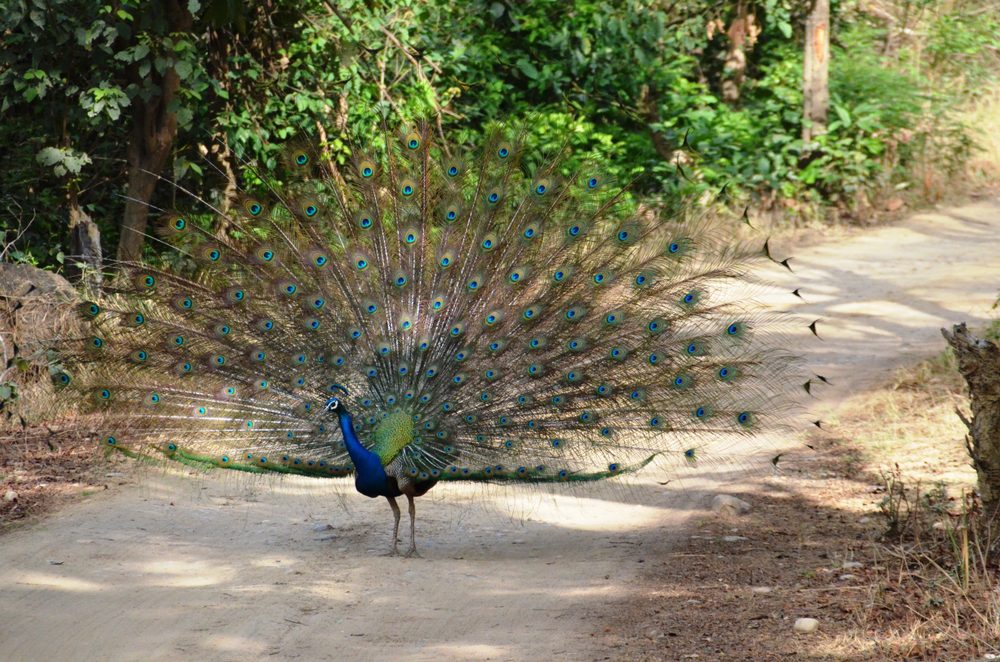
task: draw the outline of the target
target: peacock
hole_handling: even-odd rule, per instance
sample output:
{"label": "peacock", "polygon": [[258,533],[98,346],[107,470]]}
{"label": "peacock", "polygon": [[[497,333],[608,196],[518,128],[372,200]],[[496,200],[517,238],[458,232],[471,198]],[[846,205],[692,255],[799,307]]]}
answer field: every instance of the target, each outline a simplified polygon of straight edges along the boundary
{"label": "peacock", "polygon": [[773,319],[745,293],[754,261],[772,259],[766,245],[737,238],[738,229],[694,210],[666,214],[637,203],[628,183],[617,183],[596,163],[579,163],[565,150],[550,156],[533,152],[527,131],[500,126],[485,136],[476,155],[463,157],[426,125],[381,130],[369,146],[338,151],[292,144],[271,171],[242,163],[240,198],[227,209],[178,187],[191,202],[186,212],[154,208],[157,242],[170,248],[146,261],[121,263],[104,292],[79,306],[86,331],[62,345],[55,384],[99,417],[101,444],[130,456],[163,458],[200,467],[319,477],[352,477],[358,493],[387,500],[394,517],[391,554],[397,554],[401,513],[397,497],[408,501],[410,555],[416,555],[415,500],[443,480],[532,485],[597,481],[640,470],[659,456],[687,467],[745,452],[757,435],[781,422],[788,405],[793,361],[772,336]]}

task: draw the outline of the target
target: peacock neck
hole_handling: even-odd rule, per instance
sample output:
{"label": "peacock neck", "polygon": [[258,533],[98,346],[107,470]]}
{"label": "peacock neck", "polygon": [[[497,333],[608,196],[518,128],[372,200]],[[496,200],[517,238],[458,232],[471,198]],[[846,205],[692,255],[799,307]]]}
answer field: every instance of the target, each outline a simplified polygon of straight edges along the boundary
{"label": "peacock neck", "polygon": [[388,479],[379,456],[365,448],[360,442],[354,429],[352,417],[348,412],[340,412],[338,415],[339,423],[347,451],[355,467],[355,479],[356,489],[363,494],[370,497],[384,496],[388,490]]}

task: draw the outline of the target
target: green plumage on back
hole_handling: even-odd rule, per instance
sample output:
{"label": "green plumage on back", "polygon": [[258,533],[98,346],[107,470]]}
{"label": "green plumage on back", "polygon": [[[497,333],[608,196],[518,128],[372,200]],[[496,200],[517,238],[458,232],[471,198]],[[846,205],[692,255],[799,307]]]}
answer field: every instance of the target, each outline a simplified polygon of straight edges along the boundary
{"label": "green plumage on back", "polygon": [[372,434],[373,444],[371,450],[377,454],[381,460],[383,465],[388,465],[403,449],[414,441],[414,428],[412,415],[402,410],[390,413],[376,424]]}

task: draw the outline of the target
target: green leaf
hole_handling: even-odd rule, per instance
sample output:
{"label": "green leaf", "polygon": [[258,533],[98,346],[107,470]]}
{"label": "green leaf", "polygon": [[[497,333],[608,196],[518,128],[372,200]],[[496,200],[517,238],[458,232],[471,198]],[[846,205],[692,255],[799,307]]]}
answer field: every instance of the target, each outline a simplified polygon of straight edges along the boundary
{"label": "green leaf", "polygon": [[178,76],[183,80],[189,78],[193,70],[191,63],[185,60],[181,60],[174,63],[173,67]]}
{"label": "green leaf", "polygon": [[531,62],[524,58],[522,58],[517,61],[517,65],[524,75],[531,79],[537,79],[539,75],[539,71]]}
{"label": "green leaf", "polygon": [[64,154],[59,148],[49,146],[51,147],[45,147],[36,154],[36,161],[43,166],[51,166],[62,162],[64,158]]}

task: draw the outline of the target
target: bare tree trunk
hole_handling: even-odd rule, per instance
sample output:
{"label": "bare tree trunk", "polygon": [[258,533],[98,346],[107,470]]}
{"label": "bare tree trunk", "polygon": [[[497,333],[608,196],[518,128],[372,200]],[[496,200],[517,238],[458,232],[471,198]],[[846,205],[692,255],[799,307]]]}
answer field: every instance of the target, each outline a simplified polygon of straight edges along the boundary
{"label": "bare tree trunk", "polygon": [[953,327],[952,332],[942,329],[942,333],[955,352],[959,369],[969,386],[971,401],[972,421],[963,419],[970,431],[965,441],[978,477],[978,487],[987,516],[993,515],[1000,507],[1000,349],[995,343],[972,336],[968,331],[966,325],[962,323]]}
{"label": "bare tree trunk", "polygon": [[755,15],[741,2],[737,4],[736,13],[727,31],[728,48],[723,70],[723,79],[721,85],[722,98],[728,105],[735,105],[741,100],[741,89],[744,82],[747,64],[747,51],[752,49],[760,30],[755,23]]}
{"label": "bare tree trunk", "polygon": [[71,187],[68,196],[69,224],[71,249],[78,262],[85,266],[81,268],[72,263],[69,268],[71,275],[79,277],[89,290],[99,293],[102,283],[103,253],[100,241],[100,232],[98,226],[80,205],[75,187]]}
{"label": "bare tree trunk", "polygon": [[806,23],[803,81],[804,109],[802,139],[808,144],[815,136],[825,133],[829,102],[828,72],[829,68],[829,0],[812,0],[812,7]]}
{"label": "bare tree trunk", "polygon": [[643,86],[639,102],[639,111],[644,116],[654,149],[665,162],[673,162],[675,147],[658,127],[663,123],[658,104],[659,100],[657,94],[647,86]]}
{"label": "bare tree trunk", "polygon": [[[127,199],[122,220],[117,256],[120,261],[137,260],[141,255],[147,224],[148,206],[156,187],[157,177],[166,165],[177,131],[177,117],[171,106],[180,85],[180,78],[172,67],[162,74],[160,85],[160,94],[147,100],[133,99],[133,127],[127,154],[129,167]],[[171,32],[190,32],[194,20],[182,0],[165,0],[164,4]]]}

